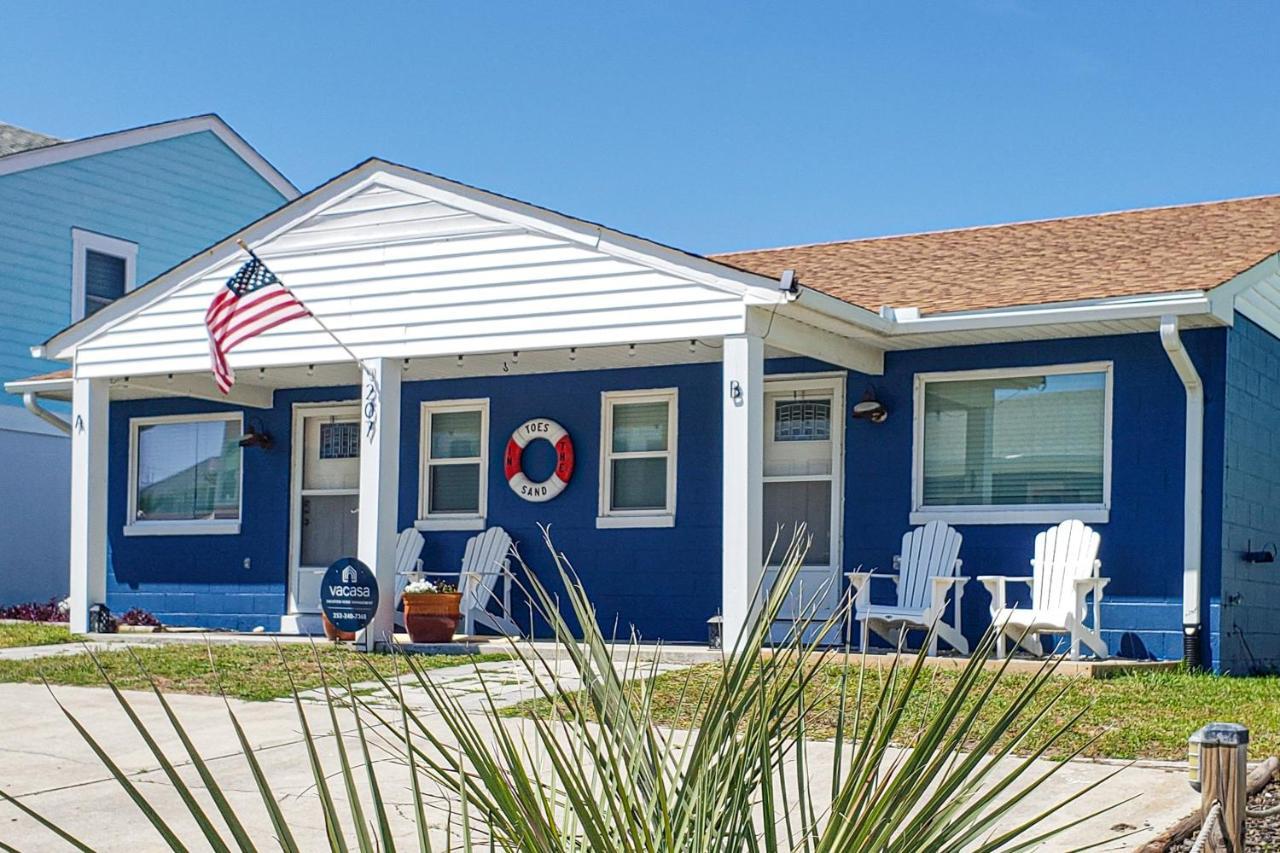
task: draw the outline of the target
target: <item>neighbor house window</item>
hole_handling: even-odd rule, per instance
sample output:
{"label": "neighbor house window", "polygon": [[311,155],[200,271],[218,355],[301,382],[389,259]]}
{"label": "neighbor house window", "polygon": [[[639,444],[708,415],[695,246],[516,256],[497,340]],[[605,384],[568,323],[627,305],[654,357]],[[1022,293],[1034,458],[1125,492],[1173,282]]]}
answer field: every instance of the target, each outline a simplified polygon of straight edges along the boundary
{"label": "neighbor house window", "polygon": [[238,413],[131,419],[130,426],[129,515],[125,530],[127,535],[238,533],[241,512],[242,420]]}
{"label": "neighbor house window", "polygon": [[1107,520],[1110,502],[1111,364],[1093,364],[917,375],[915,393],[916,439],[913,523],[936,518],[967,523],[1055,522],[1069,517],[1098,522]]}
{"label": "neighbor house window", "polygon": [[138,247],[136,243],[77,228],[71,230],[73,238],[71,318],[73,322],[90,316],[124,295],[135,287],[135,267]]}
{"label": "neighbor house window", "polygon": [[480,529],[484,526],[487,509],[488,429],[488,400],[455,400],[422,403],[420,502],[418,528],[423,529]]}
{"label": "neighbor house window", "polygon": [[597,527],[640,526],[674,526],[675,511],[677,393],[675,389],[604,393],[602,406],[601,475],[600,509]]}

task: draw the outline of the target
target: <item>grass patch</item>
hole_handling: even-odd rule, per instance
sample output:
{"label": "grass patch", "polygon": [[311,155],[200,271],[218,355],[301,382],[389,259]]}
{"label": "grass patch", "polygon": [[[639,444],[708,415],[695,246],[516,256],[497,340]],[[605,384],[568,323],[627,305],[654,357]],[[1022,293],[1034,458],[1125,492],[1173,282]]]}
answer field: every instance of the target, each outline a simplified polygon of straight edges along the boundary
{"label": "grass patch", "polygon": [[0,622],[0,648],[7,648],[57,644],[70,642],[80,639],[70,633],[66,625],[53,625],[36,622]]}
{"label": "grass patch", "polygon": [[[291,695],[288,678],[276,647],[270,644],[212,644],[213,665],[207,647],[201,643],[172,643],[133,648],[134,653],[164,692],[218,695],[219,679],[228,696],[253,701],[266,701]],[[0,682],[39,682],[42,675],[53,685],[103,686],[103,679],[88,654],[52,656],[30,661],[0,661]],[[373,680],[368,665],[389,677],[406,667],[391,654],[365,654],[317,641],[316,648],[331,685],[342,679],[344,666],[354,682]],[[279,646],[299,691],[321,686],[320,672],[309,644],[289,643]],[[126,650],[108,650],[97,656],[120,689],[149,690],[150,686]],[[421,668],[432,669],[469,664],[473,662],[508,659],[506,654],[470,655],[418,655],[414,660]]]}
{"label": "grass patch", "polygon": [[[1084,756],[1095,757],[1185,760],[1187,736],[1210,721],[1235,721],[1250,728],[1250,756],[1259,758],[1280,753],[1280,677],[1226,677],[1177,671],[1124,674],[1099,680],[1055,676],[1044,689],[1042,706],[1059,689],[1065,693],[1037,728],[1047,736],[1081,710],[1085,714],[1067,736],[1052,747],[1049,754],[1059,759],[1084,746]],[[720,664],[706,664],[659,676],[652,684],[652,717],[655,724],[687,728],[698,724],[700,698],[720,676]],[[826,665],[807,696],[807,725],[811,738],[829,738],[834,736],[841,666]],[[910,701],[901,731],[916,731],[937,711],[956,682],[956,672],[938,668],[925,673]],[[982,733],[1029,683],[1029,675],[1005,674],[979,717],[977,731]],[[881,671],[874,667],[864,668],[863,709],[870,708],[881,687]],[[505,716],[546,716],[551,710],[547,700],[532,700],[504,710]],[[851,709],[860,669],[852,666],[849,684]],[[992,676],[987,674],[981,683],[984,688]]]}

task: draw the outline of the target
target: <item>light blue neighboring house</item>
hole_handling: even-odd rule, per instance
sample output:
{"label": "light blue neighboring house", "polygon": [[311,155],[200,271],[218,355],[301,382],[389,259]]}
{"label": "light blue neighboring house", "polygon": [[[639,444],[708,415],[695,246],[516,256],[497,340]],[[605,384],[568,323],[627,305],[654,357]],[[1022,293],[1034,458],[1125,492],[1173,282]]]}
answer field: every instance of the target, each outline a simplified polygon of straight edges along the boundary
{"label": "light blue neighboring house", "polygon": [[[30,348],[223,237],[299,195],[297,189],[217,115],[201,115],[67,142],[0,122],[0,382],[57,370],[61,364],[33,359]],[[66,407],[6,394],[0,398],[0,530],[0,604],[66,595],[68,579],[69,449]]]}

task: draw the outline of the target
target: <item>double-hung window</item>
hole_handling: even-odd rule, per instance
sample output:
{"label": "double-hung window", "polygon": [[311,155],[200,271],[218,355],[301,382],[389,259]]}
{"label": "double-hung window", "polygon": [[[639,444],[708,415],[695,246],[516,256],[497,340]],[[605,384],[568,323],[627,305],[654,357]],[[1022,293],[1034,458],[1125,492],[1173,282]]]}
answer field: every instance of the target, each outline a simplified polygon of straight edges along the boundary
{"label": "double-hung window", "polygon": [[421,412],[421,467],[418,529],[483,529],[487,512],[488,422],[488,399],[423,402]]}
{"label": "double-hung window", "polygon": [[136,260],[138,247],[136,243],[78,228],[72,228],[73,240],[71,318],[73,322],[94,314],[134,288]]}
{"label": "double-hung window", "polygon": [[215,414],[141,418],[130,420],[130,443],[128,517],[124,531],[126,535],[234,534],[240,531],[242,450],[238,443],[242,436],[241,414]]}
{"label": "double-hung window", "polygon": [[601,483],[598,527],[664,527],[675,526],[677,393],[675,389],[605,392],[602,396]]}
{"label": "double-hung window", "polygon": [[1100,363],[948,373],[917,374],[915,386],[915,442],[912,523],[938,519],[962,523],[1055,523],[1071,517],[1094,523],[1108,521],[1110,504],[1112,365]]}

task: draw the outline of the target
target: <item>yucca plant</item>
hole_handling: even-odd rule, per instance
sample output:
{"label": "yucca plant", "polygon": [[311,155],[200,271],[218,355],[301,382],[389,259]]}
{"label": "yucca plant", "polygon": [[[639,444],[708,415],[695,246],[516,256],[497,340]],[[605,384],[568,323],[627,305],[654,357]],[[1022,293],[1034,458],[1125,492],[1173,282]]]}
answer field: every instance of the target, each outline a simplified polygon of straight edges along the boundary
{"label": "yucca plant", "polygon": [[[916,727],[904,723],[908,703],[928,677],[925,654],[896,654],[872,686],[864,666],[843,666],[830,699],[837,707],[834,741],[816,743],[807,736],[811,701],[823,667],[845,659],[839,641],[849,602],[824,621],[802,613],[785,643],[771,647],[769,637],[805,555],[802,535],[787,547],[778,579],[734,647],[710,680],[687,678],[677,718],[690,720],[690,728],[659,727],[650,712],[659,655],[644,655],[633,637],[622,644],[606,636],[576,572],[543,532],[579,630],[573,633],[556,596],[526,569],[527,595],[554,635],[554,653],[517,643],[512,649],[543,694],[542,710],[525,719],[505,719],[491,695],[484,713],[469,711],[406,654],[400,679],[369,672],[394,701],[389,705],[352,686],[351,673],[322,673],[324,702],[332,732],[354,732],[343,737],[313,730],[296,688],[294,701],[326,840],[331,850],[392,851],[403,845],[421,850],[587,851],[938,851],[1027,849],[1099,812],[1048,830],[1045,820],[1093,786],[1009,826],[1010,809],[1025,803],[1060,765],[1036,774],[1032,764],[1058,742],[1078,717],[1054,728],[1049,713],[1068,686],[1047,689],[1056,661],[1048,660],[1021,693],[981,726],[1004,666],[991,678],[981,677],[995,638],[983,637],[947,697]],[[200,830],[200,838],[182,838],[154,803],[112,760],[110,753],[65,706],[62,711],[169,847],[178,851],[199,840],[216,850],[314,849],[285,818],[266,771],[229,703],[226,708],[272,830],[256,840],[158,688],[153,691],[214,807],[207,811],[103,668],[103,676]],[[1,791],[3,798],[77,850],[93,849],[45,816]],[[393,820],[387,806],[389,787],[410,793],[413,826]],[[406,684],[427,695],[427,709],[404,700]],[[580,689],[566,689],[566,671]]]}

